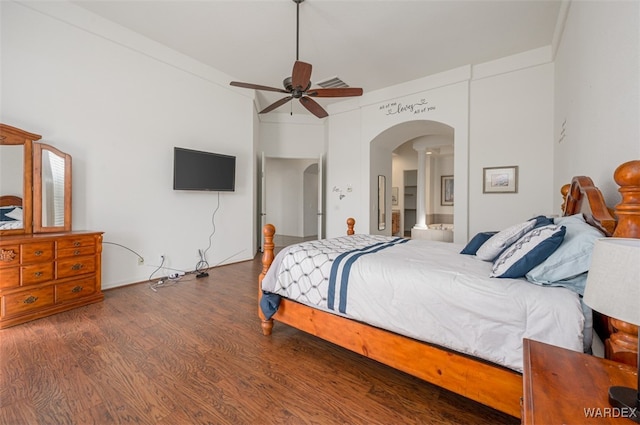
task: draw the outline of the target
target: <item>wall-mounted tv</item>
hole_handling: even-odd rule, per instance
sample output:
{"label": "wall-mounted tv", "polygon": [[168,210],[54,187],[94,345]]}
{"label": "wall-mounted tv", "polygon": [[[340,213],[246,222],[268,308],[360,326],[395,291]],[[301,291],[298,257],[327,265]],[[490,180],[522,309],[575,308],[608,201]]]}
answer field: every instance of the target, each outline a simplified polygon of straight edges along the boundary
{"label": "wall-mounted tv", "polygon": [[173,190],[180,190],[209,191],[235,191],[235,179],[236,157],[222,154],[206,152],[182,148],[174,147],[174,173]]}

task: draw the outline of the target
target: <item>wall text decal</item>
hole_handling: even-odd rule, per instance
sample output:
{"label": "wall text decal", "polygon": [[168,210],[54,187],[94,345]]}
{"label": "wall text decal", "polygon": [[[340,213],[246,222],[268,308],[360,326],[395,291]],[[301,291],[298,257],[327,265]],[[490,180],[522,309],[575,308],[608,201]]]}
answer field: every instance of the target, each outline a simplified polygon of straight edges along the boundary
{"label": "wall text decal", "polygon": [[385,111],[386,115],[394,115],[404,113],[419,114],[429,112],[435,110],[437,106],[430,106],[428,101],[421,99],[417,102],[408,104],[404,104],[400,102],[391,102],[384,104],[379,107],[379,110]]}

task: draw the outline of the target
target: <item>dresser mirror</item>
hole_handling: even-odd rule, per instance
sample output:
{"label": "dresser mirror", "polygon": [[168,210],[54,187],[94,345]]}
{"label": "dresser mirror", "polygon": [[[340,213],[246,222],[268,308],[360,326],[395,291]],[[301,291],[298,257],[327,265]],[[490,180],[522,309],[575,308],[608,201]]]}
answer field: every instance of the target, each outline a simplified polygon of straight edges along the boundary
{"label": "dresser mirror", "polygon": [[33,201],[34,211],[34,232],[48,232],[67,231],[71,230],[71,156],[49,145],[40,143],[34,143],[33,151],[34,189]]}
{"label": "dresser mirror", "polygon": [[71,230],[71,156],[51,146],[35,142],[42,137],[8,125],[0,124],[0,235],[12,235],[67,231]]}

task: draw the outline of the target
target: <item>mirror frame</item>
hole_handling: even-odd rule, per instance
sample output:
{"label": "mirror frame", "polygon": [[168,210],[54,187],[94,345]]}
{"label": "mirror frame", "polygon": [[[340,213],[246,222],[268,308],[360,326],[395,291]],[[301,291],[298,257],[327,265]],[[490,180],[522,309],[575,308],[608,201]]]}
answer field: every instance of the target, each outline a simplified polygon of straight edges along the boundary
{"label": "mirror frame", "polygon": [[[72,179],[72,160],[70,155],[50,145],[42,143],[33,143],[33,176],[34,182],[33,205],[33,225],[35,233],[70,231],[72,222],[71,217],[72,189],[71,185]],[[42,211],[43,211],[42,204],[43,187],[42,180],[42,159],[43,151],[48,151],[52,152],[63,159],[65,164],[64,185],[64,222],[62,226],[43,226]]]}
{"label": "mirror frame", "polygon": [[30,133],[14,127],[3,124],[0,124],[0,145],[23,145],[23,190],[22,197],[23,219],[23,229],[0,230],[0,235],[8,235],[31,234],[33,231],[33,196],[32,192],[33,182],[33,142],[41,139],[40,135]]}
{"label": "mirror frame", "polygon": [[386,176],[380,174],[378,177],[378,230],[386,230]]}

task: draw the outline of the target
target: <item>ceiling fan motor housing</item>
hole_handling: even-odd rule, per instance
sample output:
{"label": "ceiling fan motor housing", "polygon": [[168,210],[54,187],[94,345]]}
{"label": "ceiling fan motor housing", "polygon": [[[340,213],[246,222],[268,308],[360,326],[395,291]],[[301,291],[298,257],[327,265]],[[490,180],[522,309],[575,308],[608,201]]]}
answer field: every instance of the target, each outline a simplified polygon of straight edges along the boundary
{"label": "ceiling fan motor housing", "polygon": [[299,87],[297,88],[293,87],[292,81],[292,77],[288,77],[283,80],[283,85],[286,91],[291,92],[291,93],[294,98],[300,98],[311,86],[311,82],[309,82],[307,86],[304,88]]}

